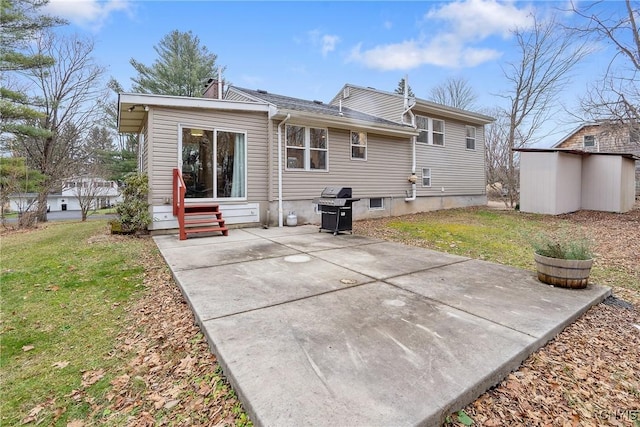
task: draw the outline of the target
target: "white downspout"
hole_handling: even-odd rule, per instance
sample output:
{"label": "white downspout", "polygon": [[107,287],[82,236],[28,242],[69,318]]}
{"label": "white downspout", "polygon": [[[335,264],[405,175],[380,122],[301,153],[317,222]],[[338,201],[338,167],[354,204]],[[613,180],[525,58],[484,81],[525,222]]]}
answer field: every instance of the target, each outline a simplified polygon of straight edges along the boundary
{"label": "white downspout", "polygon": [[[416,171],[416,145],[417,137],[413,135],[412,140],[412,165],[411,174],[408,178],[408,180],[411,184],[411,195],[405,198],[405,202],[410,202],[415,200],[417,196],[417,189],[416,184],[417,180]],[[411,118],[411,125],[415,126],[415,116],[411,110],[413,106],[409,106],[408,85],[408,75],[405,75],[404,86],[404,111],[402,115],[402,120],[404,124],[404,114],[409,114]]]}
{"label": "white downspout", "polygon": [[287,114],[286,118],[279,123],[278,128],[278,193],[278,227],[283,227],[283,199],[282,190],[283,189],[282,180],[282,126],[286,121],[290,119],[290,114]]}
{"label": "white downspout", "polygon": [[417,190],[416,183],[417,179],[416,172],[416,143],[417,137],[413,135],[412,140],[412,167],[411,174],[408,178],[408,180],[411,184],[411,196],[404,198],[406,202],[414,201],[417,196]]}

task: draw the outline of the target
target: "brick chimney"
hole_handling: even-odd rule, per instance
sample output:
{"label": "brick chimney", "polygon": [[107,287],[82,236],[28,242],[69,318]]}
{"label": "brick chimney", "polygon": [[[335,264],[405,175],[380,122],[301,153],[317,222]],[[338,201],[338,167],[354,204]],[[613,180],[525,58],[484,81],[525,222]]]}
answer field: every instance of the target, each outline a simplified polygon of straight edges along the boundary
{"label": "brick chimney", "polygon": [[218,79],[211,78],[206,82],[206,86],[202,96],[205,98],[222,99],[223,95],[223,81],[219,81]]}

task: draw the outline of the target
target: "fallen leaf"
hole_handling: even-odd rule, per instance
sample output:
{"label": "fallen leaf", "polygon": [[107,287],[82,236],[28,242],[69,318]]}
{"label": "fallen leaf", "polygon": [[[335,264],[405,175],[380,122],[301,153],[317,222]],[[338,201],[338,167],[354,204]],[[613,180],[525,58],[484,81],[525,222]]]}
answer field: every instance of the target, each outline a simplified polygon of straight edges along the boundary
{"label": "fallen leaf", "polygon": [[52,366],[58,368],[58,369],[62,369],[69,365],[70,362],[66,361],[60,361],[52,364]]}
{"label": "fallen leaf", "polygon": [[33,350],[35,347],[32,345],[27,345],[22,347],[23,352],[27,352]]}
{"label": "fallen leaf", "polygon": [[173,408],[179,404],[180,402],[180,400],[171,400],[165,403],[164,408],[169,410]]}
{"label": "fallen leaf", "polygon": [[67,423],[67,427],[84,427],[85,423],[81,420],[76,420],[78,419],[74,420],[73,420]]}
{"label": "fallen leaf", "polygon": [[48,288],[46,288],[47,291],[51,291],[55,292],[59,290],[60,288],[59,286],[55,285],[53,286],[52,286]]}
{"label": "fallen leaf", "polygon": [[103,368],[98,370],[92,371],[88,371],[83,374],[82,381],[82,387],[86,387],[90,386],[94,384],[104,377],[104,372]]}

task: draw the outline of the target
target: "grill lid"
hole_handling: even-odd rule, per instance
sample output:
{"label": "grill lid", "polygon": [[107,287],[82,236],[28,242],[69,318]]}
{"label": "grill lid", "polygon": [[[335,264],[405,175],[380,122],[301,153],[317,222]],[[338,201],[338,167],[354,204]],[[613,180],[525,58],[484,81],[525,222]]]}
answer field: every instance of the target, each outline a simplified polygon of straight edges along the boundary
{"label": "grill lid", "polygon": [[321,194],[321,197],[326,198],[352,198],[352,187],[325,187]]}

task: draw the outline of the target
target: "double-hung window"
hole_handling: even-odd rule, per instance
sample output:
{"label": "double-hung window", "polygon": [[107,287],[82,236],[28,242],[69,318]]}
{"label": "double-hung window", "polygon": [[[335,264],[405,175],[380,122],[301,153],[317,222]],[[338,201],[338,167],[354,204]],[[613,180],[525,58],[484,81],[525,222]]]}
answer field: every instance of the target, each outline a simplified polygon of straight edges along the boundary
{"label": "double-hung window", "polygon": [[351,159],[360,160],[367,160],[367,134],[364,132],[359,132],[351,131]]}
{"label": "double-hung window", "polygon": [[418,142],[433,145],[444,146],[445,138],[445,124],[444,120],[436,119],[424,116],[416,115],[416,126],[419,132],[417,139]]}
{"label": "double-hung window", "polygon": [[422,186],[425,187],[431,187],[431,168],[422,168]]}
{"label": "double-hung window", "polygon": [[470,150],[475,150],[476,148],[476,128],[472,126],[466,126],[466,148]]}
{"label": "double-hung window", "polygon": [[286,168],[292,170],[327,170],[328,147],[327,138],[327,129],[321,128],[316,128],[293,125],[287,125],[285,138],[286,140]]}

